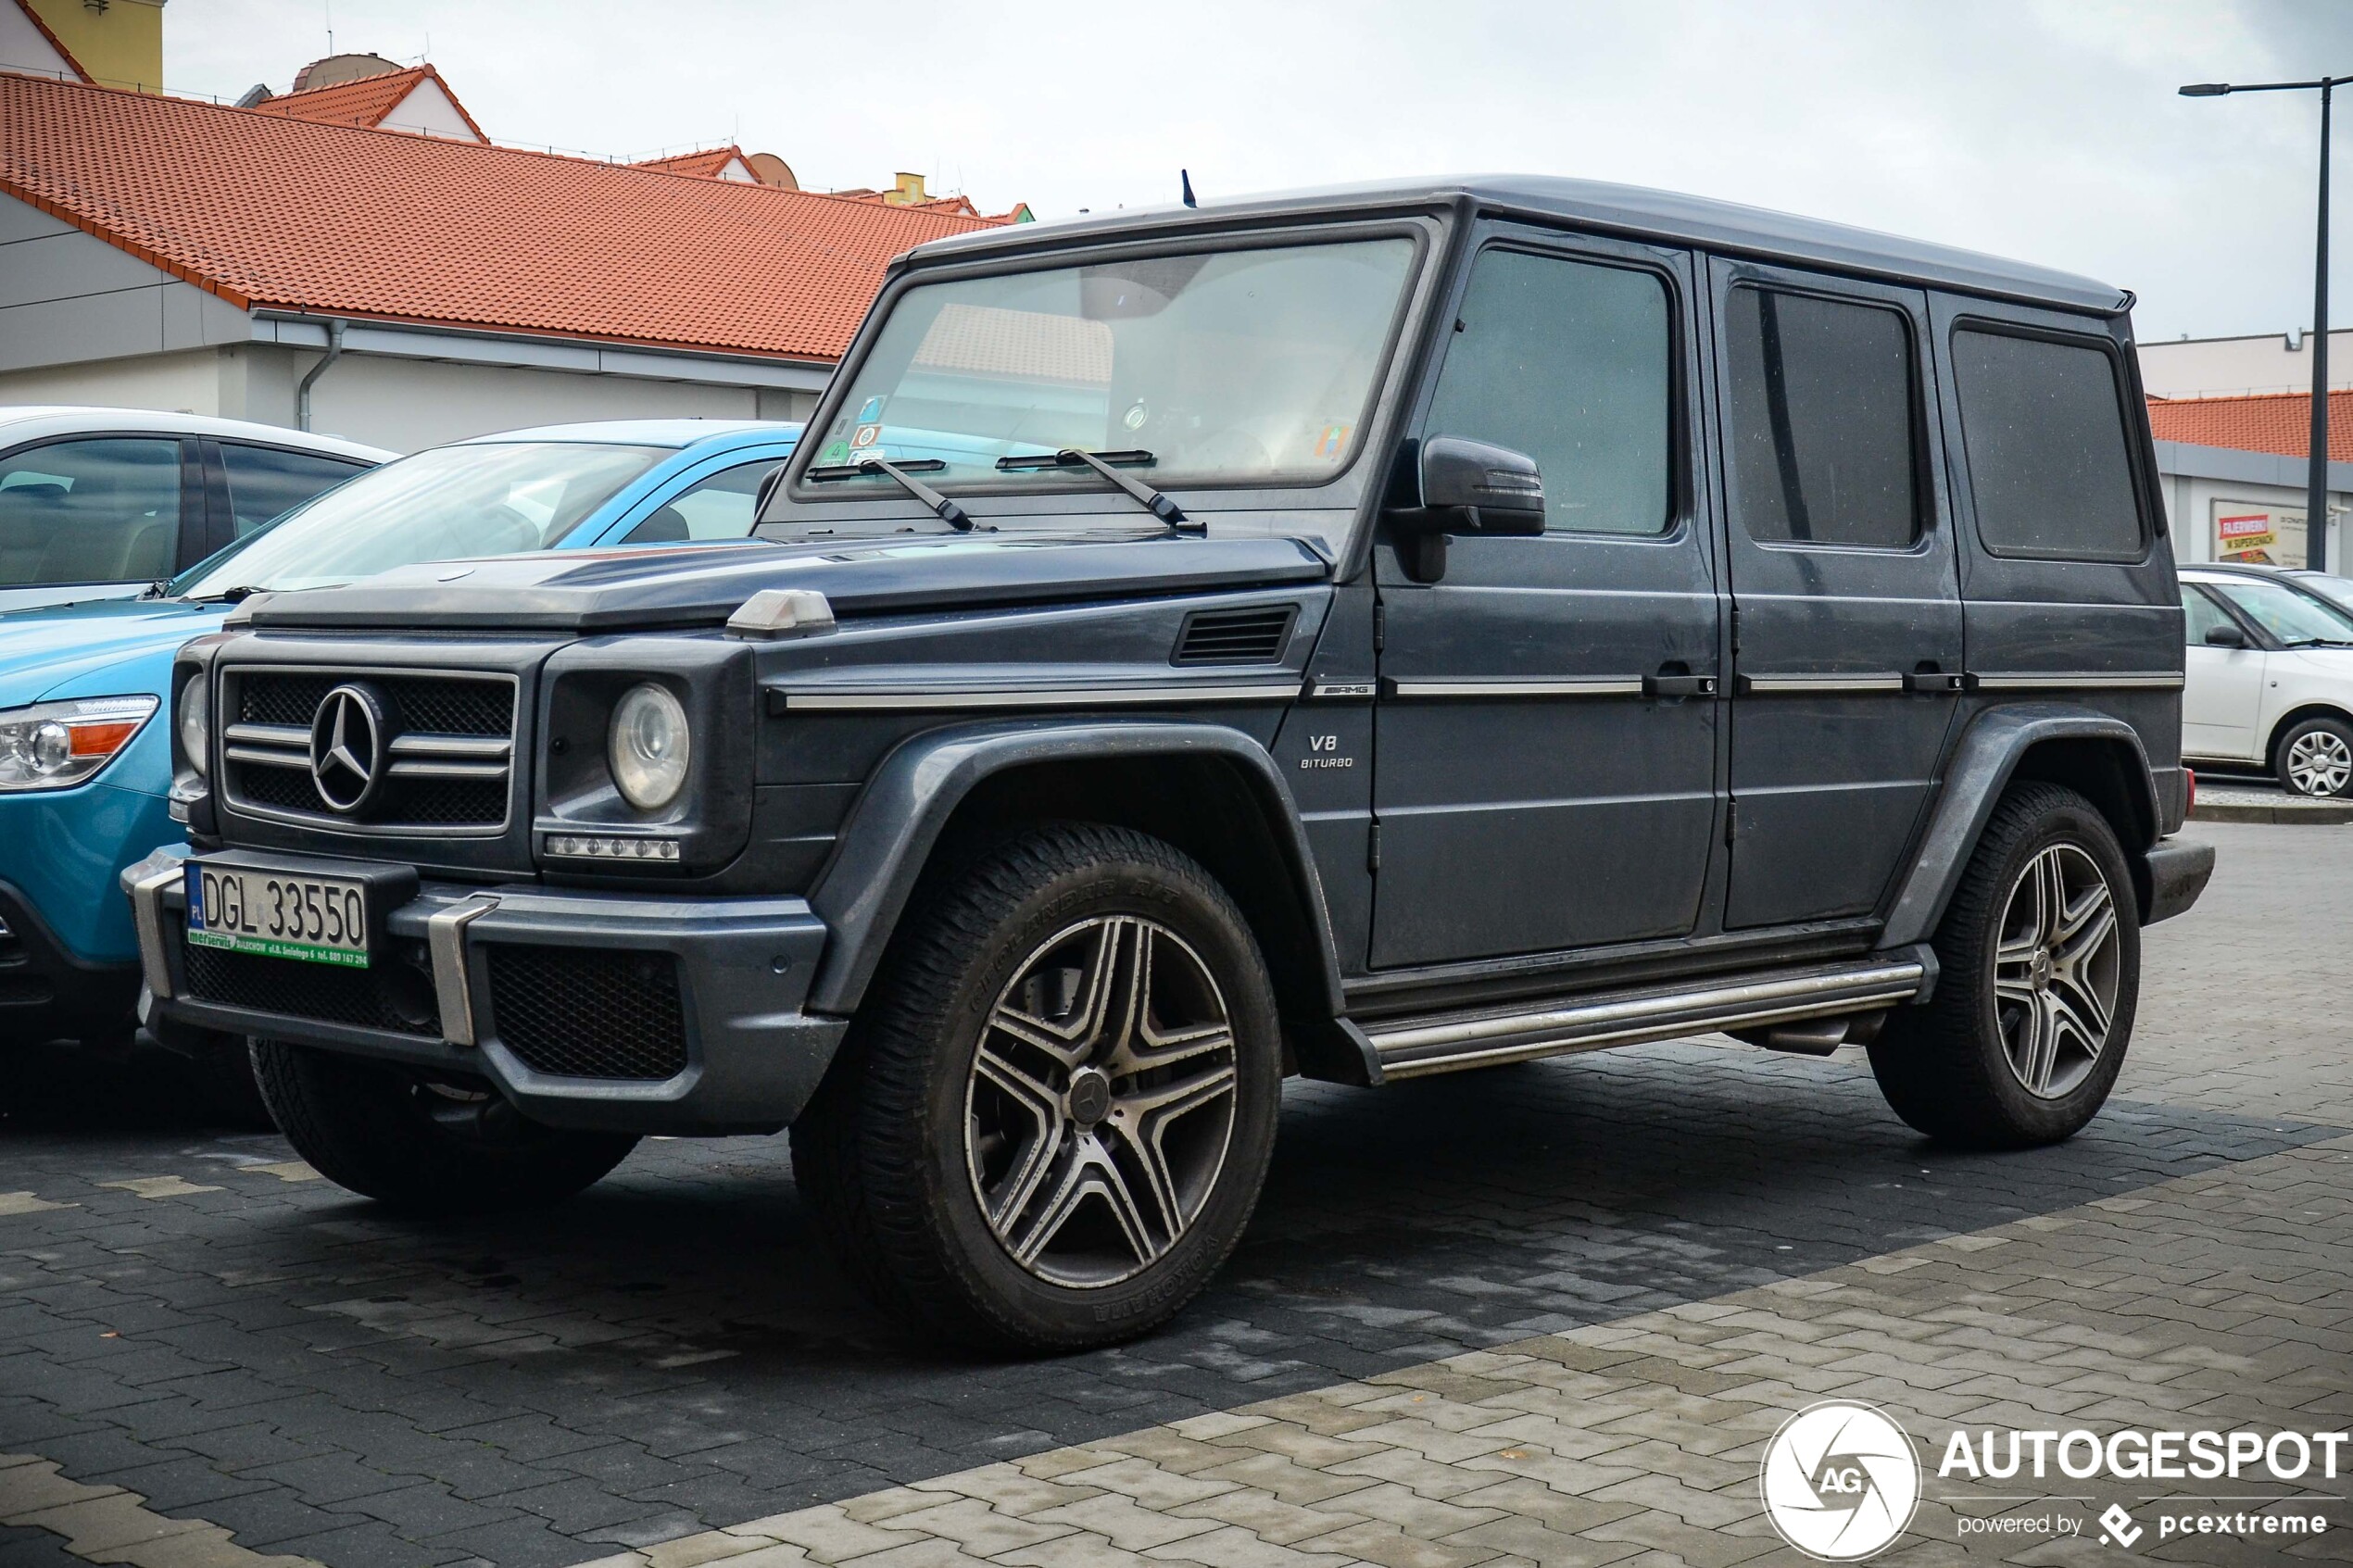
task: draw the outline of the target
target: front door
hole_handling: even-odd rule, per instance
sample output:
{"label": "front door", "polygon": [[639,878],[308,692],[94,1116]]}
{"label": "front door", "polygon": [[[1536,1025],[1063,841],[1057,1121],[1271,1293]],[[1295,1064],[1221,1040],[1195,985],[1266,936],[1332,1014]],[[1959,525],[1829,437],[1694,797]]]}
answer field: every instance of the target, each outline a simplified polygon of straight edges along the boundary
{"label": "front door", "polygon": [[[2252,645],[2254,640],[2220,604],[2196,584],[2181,584],[2185,627],[2185,679],[2183,701],[2183,751],[2185,756],[2222,759],[2248,759],[2256,758],[2258,718],[2262,704],[2265,653]],[[2235,647],[2207,645],[2208,630],[2225,624],[2240,631],[2250,646]]]}
{"label": "front door", "polygon": [[1723,457],[1730,500],[1727,554],[1734,607],[1734,688],[1731,702],[1731,852],[1725,926],[1747,928],[1867,915],[1877,906],[1923,812],[1957,703],[1964,665],[1957,565],[1942,495],[1921,346],[1926,340],[1926,298],[1918,293],[1718,259],[1712,263]]}
{"label": "front door", "polygon": [[1528,453],[1541,467],[1549,531],[1536,537],[1456,537],[1440,582],[1413,582],[1386,541],[1376,552],[1382,626],[1375,797],[1378,845],[1371,964],[1389,969],[1686,934],[1696,919],[1716,827],[1717,700],[1720,617],[1708,546],[1692,500],[1691,264],[1685,253],[1491,228],[1473,262],[1419,433],[1466,437]]}

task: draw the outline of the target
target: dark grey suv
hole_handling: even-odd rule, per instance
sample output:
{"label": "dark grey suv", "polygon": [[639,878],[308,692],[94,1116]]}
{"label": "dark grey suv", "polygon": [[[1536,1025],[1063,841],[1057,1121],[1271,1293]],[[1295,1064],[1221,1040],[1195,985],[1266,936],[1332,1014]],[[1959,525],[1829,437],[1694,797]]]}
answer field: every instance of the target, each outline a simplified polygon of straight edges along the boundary
{"label": "dark grey suv", "polygon": [[2129,295],[2086,280],[1782,216],[1571,181],[1500,179],[1353,190],[964,235],[900,262],[747,546],[602,558],[523,557],[416,569],[336,590],[263,596],[180,659],[174,709],[192,853],[129,872],[157,1028],[245,1034],[285,1134],[332,1180],[391,1203],[441,1210],[560,1198],[598,1179],[642,1135],[791,1130],[797,1175],[851,1269],[881,1300],[950,1336],[1000,1345],[1076,1348],[1139,1333],[1176,1311],[1236,1244],[1265,1173],[1285,1074],[1365,1085],[1710,1030],[1802,1053],[1862,1043],[1896,1112],[1940,1139],[2017,1146],[2070,1135],[2110,1092],[2134,1021],[2143,926],[2190,906],[2212,854],[2180,841],[2182,614],[2131,350]]}

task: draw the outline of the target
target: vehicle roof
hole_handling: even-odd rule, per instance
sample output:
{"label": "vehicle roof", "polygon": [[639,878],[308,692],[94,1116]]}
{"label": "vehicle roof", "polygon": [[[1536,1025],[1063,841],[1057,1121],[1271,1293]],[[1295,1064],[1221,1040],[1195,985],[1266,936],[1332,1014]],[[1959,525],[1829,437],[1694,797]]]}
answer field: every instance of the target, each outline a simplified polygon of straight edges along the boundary
{"label": "vehicle roof", "polygon": [[1486,174],[1346,185],[1205,201],[1201,206],[1140,208],[971,232],[926,244],[911,254],[917,258],[1048,248],[1140,231],[1165,232],[1218,227],[1241,220],[1434,207],[1469,200],[1488,208],[1570,221],[1583,228],[1680,242],[1721,252],[1801,262],[1843,271],[1932,284],[2064,308],[2114,314],[2130,307],[2132,295],[2095,279],[1955,247],[1730,202],[1629,185],[1541,175]]}
{"label": "vehicle roof", "polygon": [[22,405],[0,407],[0,445],[12,445],[29,440],[96,432],[122,432],[236,439],[363,459],[376,464],[390,460],[397,453],[342,438],[250,421],[132,408],[82,406]]}
{"label": "vehicle roof", "polygon": [[471,445],[526,442],[634,445],[683,448],[724,437],[754,436],[799,432],[798,421],[679,418],[656,420],[621,420],[580,422],[503,431],[474,437],[451,445]]}

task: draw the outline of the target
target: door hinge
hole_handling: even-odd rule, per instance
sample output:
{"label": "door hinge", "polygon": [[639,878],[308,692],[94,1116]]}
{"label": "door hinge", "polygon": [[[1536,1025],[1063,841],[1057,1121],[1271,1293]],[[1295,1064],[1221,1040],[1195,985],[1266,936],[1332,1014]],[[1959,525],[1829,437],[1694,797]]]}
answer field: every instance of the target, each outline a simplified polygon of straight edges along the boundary
{"label": "door hinge", "polygon": [[1378,872],[1380,863],[1380,835],[1379,824],[1376,822],[1368,824],[1366,867],[1367,872]]}
{"label": "door hinge", "polygon": [[1724,841],[1727,846],[1733,845],[1737,833],[1737,802],[1728,797],[1724,816]]}
{"label": "door hinge", "polygon": [[1373,641],[1376,653],[1385,651],[1385,606],[1377,602],[1373,610]]}

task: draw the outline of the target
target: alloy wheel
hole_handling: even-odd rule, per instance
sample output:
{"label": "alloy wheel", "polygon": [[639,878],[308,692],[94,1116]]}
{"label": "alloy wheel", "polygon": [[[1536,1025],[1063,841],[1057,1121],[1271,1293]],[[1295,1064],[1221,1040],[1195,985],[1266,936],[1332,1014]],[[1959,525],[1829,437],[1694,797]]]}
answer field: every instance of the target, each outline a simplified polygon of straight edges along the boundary
{"label": "alloy wheel", "polygon": [[1101,1287],[1132,1278],[1166,1255],[1190,1227],[1214,1188],[1233,1136],[1238,1085],[1235,1036],[1225,998],[1202,957],[1172,929],[1139,916],[1112,915],[1084,920],[1047,939],[1020,966],[989,1013],[974,1057],[965,1097],[966,1155],[972,1187],[997,1242],[1030,1274],[1059,1286]]}
{"label": "alloy wheel", "polygon": [[2015,881],[2005,909],[1994,961],[1994,1006],[2005,1058],[2020,1085],[2040,1098],[2061,1099],[2083,1083],[2095,1068],[2111,1033],[2120,975],[2121,930],[2112,890],[2096,862],[2080,847],[2065,843],[2048,846],[2032,858]]}
{"label": "alloy wheel", "polygon": [[2331,797],[2343,793],[2353,777],[2353,747],[2349,747],[2344,738],[2329,730],[2317,729],[2297,736],[2289,746],[2286,769],[2290,784],[2297,793],[2309,797]]}

